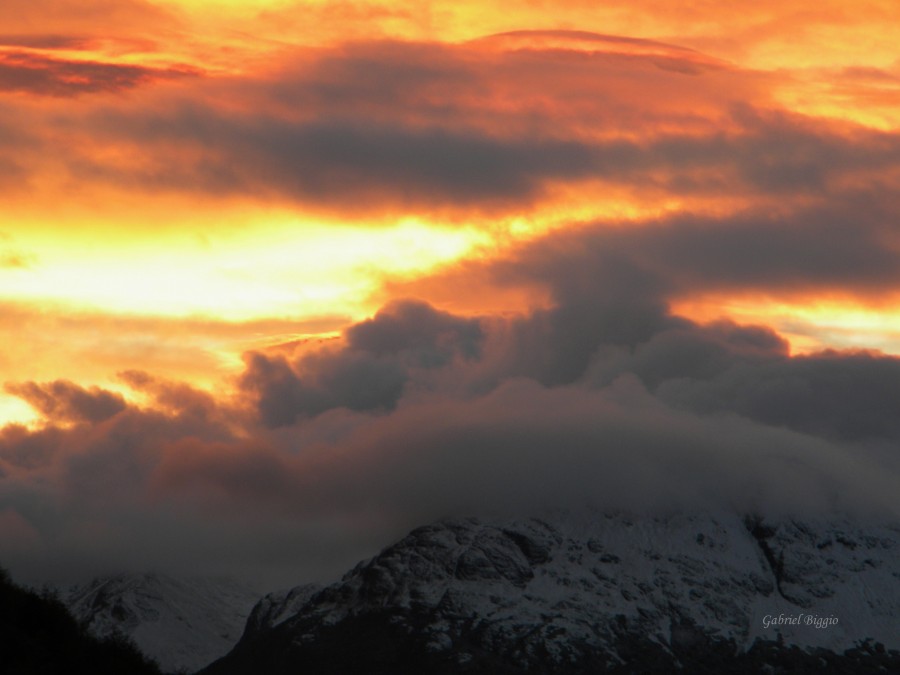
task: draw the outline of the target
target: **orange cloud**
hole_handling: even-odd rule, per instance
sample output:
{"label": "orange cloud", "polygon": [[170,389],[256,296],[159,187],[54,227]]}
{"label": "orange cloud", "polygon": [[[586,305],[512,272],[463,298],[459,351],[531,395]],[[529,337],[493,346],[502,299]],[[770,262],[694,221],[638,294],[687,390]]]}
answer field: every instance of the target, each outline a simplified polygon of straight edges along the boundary
{"label": "orange cloud", "polygon": [[[732,106],[737,91],[744,102],[765,103],[764,78],[725,67],[692,52],[650,42],[555,32],[528,34],[529,49],[509,45],[510,36],[457,46],[390,42],[350,44],[336,49],[301,51],[290,55],[291,64],[256,76],[215,79],[200,87],[169,86],[141,94],[141,107],[128,100],[76,107],[62,127],[52,120],[20,155],[36,181],[78,203],[80,194],[110,200],[114,194],[175,194],[196,200],[247,199],[265,203],[294,203],[311,212],[399,215],[469,214],[471,210],[523,214],[564,186],[598,180],[602,183],[658,184],[657,176],[629,176],[634,156],[659,152],[649,144],[685,134],[702,144],[704,135],[741,131]],[[103,85],[101,81],[48,81],[66,92]],[[152,72],[115,64],[134,78],[115,80],[107,86],[128,86]],[[61,133],[66,149],[50,161],[40,152],[47,143],[59,144]],[[671,115],[673,105],[691,112]],[[664,179],[671,166],[658,168]],[[614,172],[622,162],[626,172]]]}
{"label": "orange cloud", "polygon": [[172,27],[174,19],[171,14],[157,4],[143,0],[85,0],[76,4],[63,0],[8,0],[0,9],[0,21],[7,35],[39,36],[48,34],[65,35],[75,32],[89,35],[109,33],[122,35],[168,28]]}
{"label": "orange cloud", "polygon": [[65,97],[97,92],[114,92],[139,86],[157,80],[199,75],[199,71],[186,67],[159,69],[83,60],[69,61],[45,57],[24,52],[0,52],[0,91],[21,92],[44,95]]}
{"label": "orange cloud", "polygon": [[[686,503],[710,491],[757,505],[871,504],[897,513],[896,462],[889,453],[900,440],[900,293],[900,151],[896,6],[889,2],[665,2],[661,0],[461,2],[229,0],[8,0],[0,8],[0,190],[4,221],[0,238],[0,529],[15,539],[15,568],[46,576],[112,565],[270,573],[331,573],[405,528],[440,514],[593,498],[646,505],[643,494]],[[310,550],[321,551],[328,564],[310,563]]]}

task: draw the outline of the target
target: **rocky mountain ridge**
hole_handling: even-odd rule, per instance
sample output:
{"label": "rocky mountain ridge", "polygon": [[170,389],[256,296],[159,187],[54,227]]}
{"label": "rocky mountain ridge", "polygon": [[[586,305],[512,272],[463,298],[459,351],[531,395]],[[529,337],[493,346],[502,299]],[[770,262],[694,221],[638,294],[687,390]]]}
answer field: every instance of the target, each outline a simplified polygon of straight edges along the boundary
{"label": "rocky mountain ridge", "polygon": [[706,663],[715,672],[776,672],[783,666],[796,672],[876,672],[881,666],[900,667],[900,541],[900,528],[891,524],[856,523],[841,517],[773,520],[726,511],[651,517],[617,513],[562,514],[552,518],[502,521],[470,519],[451,520],[419,528],[327,587],[269,597],[254,610],[256,618],[234,650],[202,672],[208,675],[304,672],[486,672],[507,673],[658,672],[679,668],[695,671]]}

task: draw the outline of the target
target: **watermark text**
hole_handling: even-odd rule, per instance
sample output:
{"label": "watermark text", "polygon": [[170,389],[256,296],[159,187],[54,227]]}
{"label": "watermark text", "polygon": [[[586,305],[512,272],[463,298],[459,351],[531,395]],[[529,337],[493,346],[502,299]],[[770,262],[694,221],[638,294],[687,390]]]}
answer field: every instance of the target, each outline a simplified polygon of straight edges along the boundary
{"label": "watermark text", "polygon": [[791,625],[800,625],[812,627],[816,629],[822,629],[839,624],[838,618],[834,616],[822,616],[814,614],[804,614],[802,613],[793,615],[789,614],[769,615],[764,616],[762,621],[764,628],[769,628],[774,626]]}

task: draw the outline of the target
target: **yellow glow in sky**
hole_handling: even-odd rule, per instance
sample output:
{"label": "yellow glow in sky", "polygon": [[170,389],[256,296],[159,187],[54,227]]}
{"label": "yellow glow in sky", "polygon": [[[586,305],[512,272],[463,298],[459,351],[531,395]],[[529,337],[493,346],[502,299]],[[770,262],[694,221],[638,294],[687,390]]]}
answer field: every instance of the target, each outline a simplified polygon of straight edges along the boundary
{"label": "yellow glow in sky", "polygon": [[76,238],[33,241],[20,237],[21,244],[37,261],[32,265],[2,271],[4,282],[0,291],[0,300],[68,306],[73,309],[167,317],[201,315],[231,321],[244,321],[263,317],[338,314],[359,317],[368,312],[367,300],[385,274],[400,275],[425,271],[438,264],[459,258],[486,238],[471,229],[438,229],[410,220],[392,227],[368,228],[295,222],[252,228],[252,235],[234,235],[217,240],[182,240],[168,248],[165,242],[140,242],[110,250],[99,243]]}
{"label": "yellow glow in sky", "polygon": [[[305,221],[290,216],[269,214],[264,222],[255,222],[214,235],[165,231],[154,237],[152,231],[137,231],[132,240],[104,237],[91,228],[69,230],[50,237],[39,231],[16,231],[2,242],[22,253],[23,265],[0,268],[0,302],[24,311],[23,318],[6,320],[0,327],[8,347],[3,360],[4,381],[69,379],[117,389],[113,374],[125,368],[143,369],[210,388],[223,376],[240,371],[242,352],[297,338],[297,331],[333,335],[335,318],[319,323],[315,317],[343,317],[344,322],[361,319],[373,313],[378,302],[372,298],[386,276],[396,278],[423,273],[437,265],[456,260],[490,241],[488,235],[469,227],[435,228],[410,218],[391,226],[354,226]],[[0,391],[0,423],[34,421],[34,412],[20,400]]]}
{"label": "yellow glow in sky", "polygon": [[900,303],[894,307],[867,307],[851,301],[800,299],[795,302],[758,299],[701,298],[684,300],[672,304],[673,312],[703,322],[723,316],[738,323],[770,326],[790,342],[792,354],[804,354],[828,348],[847,349],[871,349],[900,355]]}
{"label": "yellow glow in sky", "polygon": [[[815,136],[828,124],[847,130],[847,145],[862,125],[890,132],[900,126],[900,76],[896,48],[900,35],[896,3],[883,0],[748,3],[648,0],[471,3],[407,0],[155,0],[133,3],[65,3],[37,29],[42,3],[1,6],[10,44],[0,45],[17,77],[1,83],[0,132],[11,165],[0,164],[4,221],[0,223],[0,305],[19,308],[28,319],[0,317],[6,352],[0,360],[7,380],[67,378],[84,383],[108,382],[118,368],[137,367],[204,385],[239,366],[240,351],[299,335],[332,334],[348,322],[372,315],[393,289],[429,288],[424,276],[465,259],[506,255],[528,239],[607,222],[623,228],[666,219],[674,214],[725,217],[748,208],[797,208],[849,183],[871,189],[870,171],[827,182],[818,191],[762,188],[714,150],[741,132],[743,113],[783,119]],[[338,142],[304,164],[298,180],[333,172],[336,198],[269,188],[264,170],[293,171],[262,130],[274,122],[297,134],[299,152],[315,155],[312,127],[345,118],[357,135],[384,127],[408,153],[435,153],[431,161],[478,169],[484,156],[454,158],[454,150],[421,143],[435,132],[524,158],[521,176],[514,161],[497,163],[514,188],[482,204],[473,185],[454,193],[453,172],[437,170],[431,187],[379,175],[384,167],[366,155],[380,153],[378,137],[343,164]],[[867,308],[855,300],[819,302],[718,297],[685,299],[672,309],[702,321],[723,317],[770,326],[790,339],[795,352],[832,347],[869,347],[900,354],[900,313],[889,307]],[[453,286],[421,296],[449,309],[515,311],[540,304],[520,288],[513,307],[509,288],[469,291]],[[361,176],[345,185],[373,185],[373,206],[341,204],[344,173]],[[0,420],[23,418],[24,403],[0,398]],[[561,154],[548,160],[535,139]],[[774,175],[784,159],[773,142]],[[582,147],[584,154],[563,152],[565,144]],[[809,161],[827,162],[828,147]],[[108,18],[98,7],[117,8]]]}

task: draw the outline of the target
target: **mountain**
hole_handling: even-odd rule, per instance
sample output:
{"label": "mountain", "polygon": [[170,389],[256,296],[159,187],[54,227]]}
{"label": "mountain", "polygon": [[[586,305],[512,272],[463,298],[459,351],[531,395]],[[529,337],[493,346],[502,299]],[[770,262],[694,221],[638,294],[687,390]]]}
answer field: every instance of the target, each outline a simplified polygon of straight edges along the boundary
{"label": "mountain", "polygon": [[229,654],[203,671],[204,675],[280,675],[284,673],[474,673],[699,672],[900,672],[900,528],[889,524],[863,526],[841,518],[769,519],[726,511],[650,517],[616,513],[559,514],[551,518],[507,521],[451,520],[419,528],[325,589],[296,595],[293,602],[262,601],[253,614],[277,617],[274,621],[256,620]]}
{"label": "mountain", "polygon": [[99,675],[159,675],[159,670],[132,645],[119,637],[100,639],[90,634],[75,620],[58,599],[47,594],[40,594],[14,585],[4,571],[0,569],[0,673],[7,675],[78,675],[82,674]]}
{"label": "mountain", "polygon": [[269,630],[291,618],[305,606],[313,596],[323,589],[322,584],[309,583],[288,590],[269,593],[256,603],[249,616],[242,639],[251,637]]}
{"label": "mountain", "polygon": [[71,589],[61,597],[72,613],[92,634],[102,638],[120,633],[131,639],[143,653],[157,661],[165,672],[193,672],[226,653],[239,639],[250,611],[259,594],[230,580],[208,579],[178,579],[158,574],[131,574],[99,578],[86,585]]}

